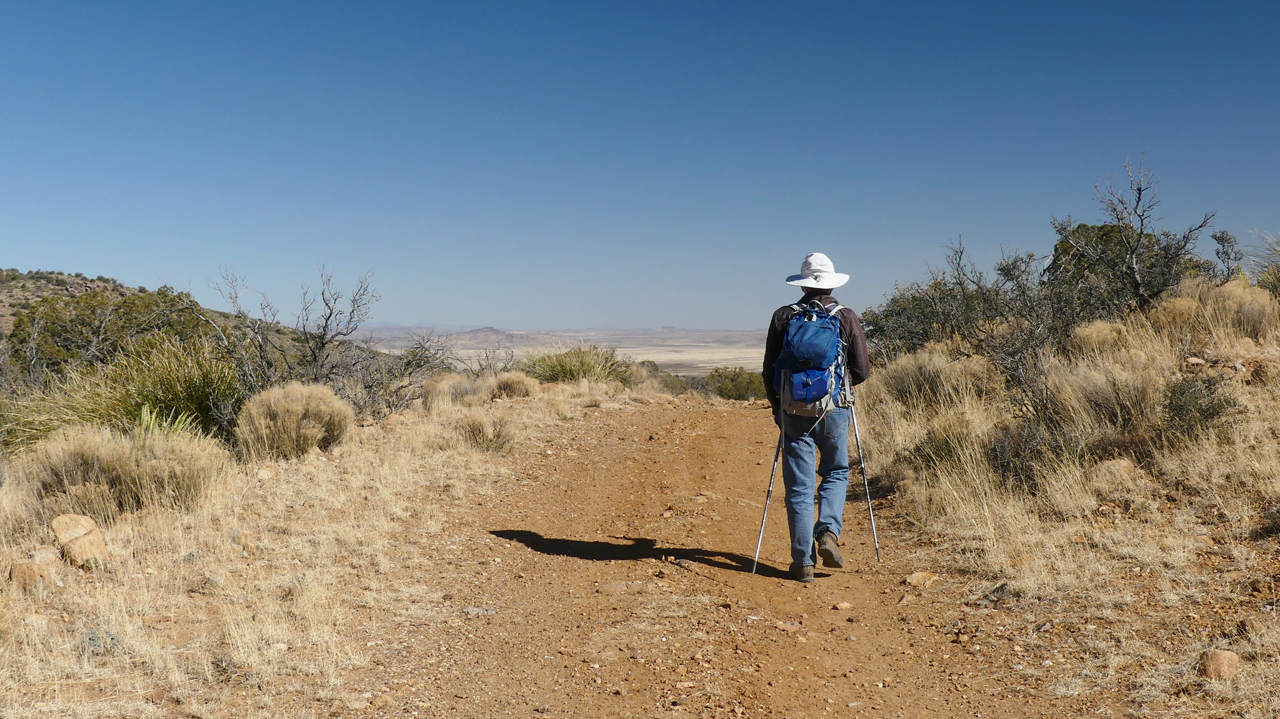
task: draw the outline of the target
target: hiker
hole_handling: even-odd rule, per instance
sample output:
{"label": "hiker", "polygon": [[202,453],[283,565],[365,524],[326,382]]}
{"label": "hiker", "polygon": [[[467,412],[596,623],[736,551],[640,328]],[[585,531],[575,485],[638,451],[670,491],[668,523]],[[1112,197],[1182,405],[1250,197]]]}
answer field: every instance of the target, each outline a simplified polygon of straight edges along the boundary
{"label": "hiker", "polygon": [[[773,315],[768,332],[762,374],[774,417],[781,431],[786,510],[792,546],[790,572],[799,582],[814,582],[814,568],[820,556],[825,567],[842,568],[844,563],[839,547],[849,470],[848,447],[853,387],[869,378],[870,367],[864,331],[855,312],[839,304],[829,292],[847,283],[849,275],[835,272],[832,261],[821,252],[805,256],[800,274],[787,277],[787,284],[803,288],[803,296],[797,303],[779,308]],[[831,343],[832,368],[824,374],[807,360],[796,361],[794,346],[814,339]],[[829,375],[833,385],[824,397],[810,391],[824,383]],[[816,523],[814,516],[815,493],[818,505]],[[803,320],[818,321],[806,327]]]}

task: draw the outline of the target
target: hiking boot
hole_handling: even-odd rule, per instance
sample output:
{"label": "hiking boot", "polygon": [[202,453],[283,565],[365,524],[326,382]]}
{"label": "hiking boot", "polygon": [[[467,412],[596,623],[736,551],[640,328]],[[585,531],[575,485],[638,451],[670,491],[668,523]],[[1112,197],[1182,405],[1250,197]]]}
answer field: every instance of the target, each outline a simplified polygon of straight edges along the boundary
{"label": "hiking boot", "polygon": [[836,535],[830,531],[824,531],[818,539],[818,553],[825,567],[840,568],[844,568],[844,560],[838,548],[838,541]]}
{"label": "hiking boot", "polygon": [[793,578],[802,583],[810,583],[814,582],[814,568],[810,565],[793,564],[790,569]]}

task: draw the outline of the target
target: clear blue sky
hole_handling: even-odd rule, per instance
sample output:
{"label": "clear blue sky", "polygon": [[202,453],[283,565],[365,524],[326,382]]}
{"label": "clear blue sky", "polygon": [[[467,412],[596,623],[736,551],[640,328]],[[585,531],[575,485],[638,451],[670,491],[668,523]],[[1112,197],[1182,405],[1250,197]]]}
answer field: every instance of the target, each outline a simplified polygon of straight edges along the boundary
{"label": "clear blue sky", "polygon": [[771,309],[794,298],[782,281],[809,251],[826,251],[854,280],[836,296],[857,309],[879,301],[895,282],[917,279],[960,234],[986,264],[1007,247],[1047,251],[1052,215],[1097,220],[1092,186],[1143,154],[1159,176],[1169,225],[1182,225],[1210,209],[1231,232],[1280,231],[1280,5],[1273,3],[909,3],[700,2],[354,3],[2,3],[0,15],[0,266],[111,275],[129,284],[178,286],[217,306],[206,282],[230,265],[287,311],[323,262],[346,284],[371,269],[382,298],[376,320],[526,328],[625,327],[763,328]]}

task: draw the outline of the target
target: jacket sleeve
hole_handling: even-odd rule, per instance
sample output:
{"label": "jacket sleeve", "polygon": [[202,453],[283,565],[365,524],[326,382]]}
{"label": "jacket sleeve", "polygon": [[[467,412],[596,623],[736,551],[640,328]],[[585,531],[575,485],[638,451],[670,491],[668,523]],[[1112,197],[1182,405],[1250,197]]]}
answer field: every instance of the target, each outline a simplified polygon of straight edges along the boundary
{"label": "jacket sleeve", "polygon": [[780,402],[780,397],[774,386],[774,370],[775,364],[781,352],[782,338],[782,331],[779,325],[779,310],[771,319],[766,341],[762,374],[767,397],[776,415]]}
{"label": "jacket sleeve", "polygon": [[870,375],[870,364],[865,333],[859,318],[853,310],[846,308],[847,316],[845,325],[850,339],[847,346],[847,353],[846,357],[849,376],[850,386],[855,386],[867,380]]}

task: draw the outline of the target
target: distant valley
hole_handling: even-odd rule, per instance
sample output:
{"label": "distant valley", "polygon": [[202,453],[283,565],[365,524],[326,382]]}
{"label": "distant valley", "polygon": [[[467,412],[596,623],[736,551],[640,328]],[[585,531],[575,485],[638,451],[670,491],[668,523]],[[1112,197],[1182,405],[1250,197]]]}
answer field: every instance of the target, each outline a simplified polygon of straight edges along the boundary
{"label": "distant valley", "polygon": [[[755,368],[761,364],[767,330],[698,330],[671,328],[653,329],[618,329],[596,328],[573,330],[505,330],[486,327],[472,330],[440,332],[451,337],[455,349],[461,358],[468,359],[486,350],[510,347],[518,356],[543,349],[588,344],[617,347],[619,353],[636,360],[651,360],[667,371],[679,374],[704,374],[719,366]],[[408,346],[414,336],[430,330],[421,326],[368,326],[367,331],[378,343],[378,349],[393,352]]]}

